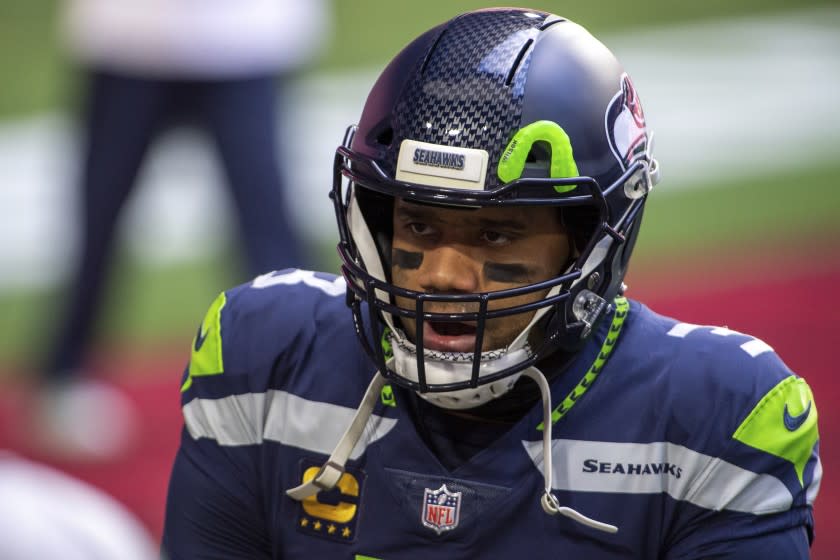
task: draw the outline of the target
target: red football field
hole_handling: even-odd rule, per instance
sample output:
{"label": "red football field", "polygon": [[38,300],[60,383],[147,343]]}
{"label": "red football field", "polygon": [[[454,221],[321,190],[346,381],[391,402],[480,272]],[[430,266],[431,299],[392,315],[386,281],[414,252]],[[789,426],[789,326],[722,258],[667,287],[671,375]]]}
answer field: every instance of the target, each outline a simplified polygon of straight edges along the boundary
{"label": "red football field", "polygon": [[[840,402],[840,382],[833,377],[838,371],[830,355],[840,344],[840,313],[832,302],[833,287],[840,285],[840,253],[834,250],[834,258],[815,269],[813,259],[805,257],[757,262],[734,257],[711,268],[701,266],[665,268],[639,276],[629,275],[630,296],[644,301],[655,310],[694,323],[720,325],[756,336],[773,346],[791,368],[807,379],[815,393],[818,405],[824,480],[816,506],[817,537],[812,550],[815,560],[830,560],[840,548],[840,410],[833,408],[833,402]],[[134,512],[156,537],[160,535],[163,519],[163,507],[169,468],[177,445],[180,423],[178,384],[188,342],[184,342],[184,349],[150,355],[138,355],[115,351],[100,353],[95,361],[95,371],[103,377],[114,377],[144,413],[142,431],[138,444],[117,460],[106,464],[78,464],[46,459],[21,444],[25,437],[20,430],[28,393],[23,384],[6,385],[0,395],[0,448],[14,449],[25,455],[54,465],[109,492]]]}

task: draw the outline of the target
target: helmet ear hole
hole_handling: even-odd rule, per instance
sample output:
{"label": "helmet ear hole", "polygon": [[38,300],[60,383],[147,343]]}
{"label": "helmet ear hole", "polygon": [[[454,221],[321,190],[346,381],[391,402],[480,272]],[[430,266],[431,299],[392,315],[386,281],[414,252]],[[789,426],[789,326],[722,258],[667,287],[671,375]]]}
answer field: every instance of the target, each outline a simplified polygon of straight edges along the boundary
{"label": "helmet ear hole", "polygon": [[364,143],[368,146],[377,150],[386,149],[390,147],[394,140],[395,131],[390,117],[385,117],[369,129],[364,138]]}
{"label": "helmet ear hole", "polygon": [[388,126],[388,127],[381,131],[377,134],[375,139],[377,143],[385,147],[390,146],[393,141],[394,132],[392,127]]}

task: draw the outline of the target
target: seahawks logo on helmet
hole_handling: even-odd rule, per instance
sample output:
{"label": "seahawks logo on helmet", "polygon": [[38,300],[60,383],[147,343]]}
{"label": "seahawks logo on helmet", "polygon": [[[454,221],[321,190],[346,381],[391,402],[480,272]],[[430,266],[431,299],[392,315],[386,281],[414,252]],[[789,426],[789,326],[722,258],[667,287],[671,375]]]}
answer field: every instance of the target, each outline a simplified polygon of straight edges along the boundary
{"label": "seahawks logo on helmet", "polygon": [[621,77],[619,90],[611,100],[606,112],[605,119],[606,133],[613,153],[622,166],[623,171],[627,169],[631,163],[644,156],[647,150],[647,137],[644,114],[635,89],[628,75],[624,72]]}

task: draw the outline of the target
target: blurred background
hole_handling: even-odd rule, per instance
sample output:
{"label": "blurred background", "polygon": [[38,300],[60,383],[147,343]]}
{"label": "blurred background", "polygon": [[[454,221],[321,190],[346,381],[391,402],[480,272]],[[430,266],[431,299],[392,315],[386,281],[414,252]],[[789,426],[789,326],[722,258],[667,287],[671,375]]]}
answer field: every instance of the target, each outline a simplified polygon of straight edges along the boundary
{"label": "blurred background", "polygon": [[[837,467],[840,414],[830,408],[840,397],[840,384],[832,377],[830,353],[840,341],[840,313],[830,299],[840,279],[840,37],[840,5],[834,0],[753,0],[678,3],[655,0],[635,2],[569,0],[564,2],[530,1],[527,6],[555,12],[584,25],[616,53],[632,77],[656,137],[655,153],[662,167],[662,180],[650,199],[628,282],[631,294],[656,310],[694,323],[722,325],[763,338],[812,386],[820,406],[821,449],[826,476],[818,503],[814,558],[828,560],[840,547],[840,471]],[[178,386],[192,336],[207,306],[220,290],[245,280],[232,200],[214,147],[205,135],[189,126],[172,126],[152,145],[116,231],[114,254],[85,369],[121,388],[142,414],[136,444],[107,459],[94,461],[56,456],[30,444],[25,427],[35,377],[51,342],[80,250],[80,224],[75,220],[82,148],[79,111],[84,99],[82,75],[60,32],[61,3],[51,0],[11,0],[0,3],[0,307],[0,445],[90,483],[126,506],[156,540],[160,533],[166,481],[179,434]],[[361,0],[330,3],[312,56],[285,83],[275,126],[284,150],[278,156],[291,224],[305,247],[305,265],[336,272],[336,228],[328,197],[333,152],[347,125],[356,122],[370,85],[389,59],[412,37],[464,10],[507,3],[432,0],[416,3]]]}

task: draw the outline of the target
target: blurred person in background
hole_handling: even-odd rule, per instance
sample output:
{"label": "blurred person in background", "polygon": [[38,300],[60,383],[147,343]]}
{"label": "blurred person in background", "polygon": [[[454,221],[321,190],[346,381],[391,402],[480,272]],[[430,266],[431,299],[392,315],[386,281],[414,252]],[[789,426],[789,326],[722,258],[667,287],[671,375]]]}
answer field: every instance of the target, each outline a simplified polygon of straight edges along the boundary
{"label": "blurred person in background", "polygon": [[235,204],[249,274],[304,265],[301,241],[292,224],[283,191],[283,172],[276,117],[284,83],[294,71],[310,61],[324,41],[328,19],[326,2],[309,0],[244,0],[236,2],[169,0],[119,1],[107,0],[66,0],[62,26],[71,55],[77,60],[86,77],[83,118],[85,141],[81,166],[81,252],[54,340],[43,368],[43,389],[39,407],[38,432],[47,449],[93,458],[111,456],[129,441],[134,421],[131,404],[111,386],[84,376],[84,360],[103,295],[103,286],[114,243],[116,226],[151,142],[164,130],[176,124],[195,124],[208,133],[216,145]]}
{"label": "blurred person in background", "polygon": [[26,560],[49,559],[74,560],[150,560],[158,557],[157,546],[138,520],[121,504],[102,491],[86,483],[46,466],[0,450],[0,557],[4,560]]}

